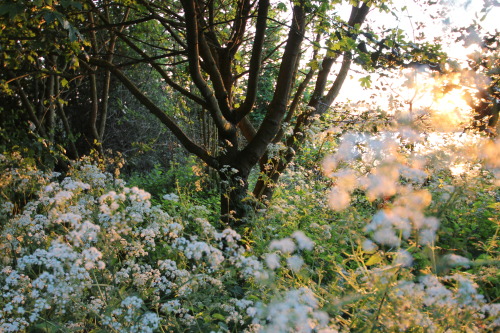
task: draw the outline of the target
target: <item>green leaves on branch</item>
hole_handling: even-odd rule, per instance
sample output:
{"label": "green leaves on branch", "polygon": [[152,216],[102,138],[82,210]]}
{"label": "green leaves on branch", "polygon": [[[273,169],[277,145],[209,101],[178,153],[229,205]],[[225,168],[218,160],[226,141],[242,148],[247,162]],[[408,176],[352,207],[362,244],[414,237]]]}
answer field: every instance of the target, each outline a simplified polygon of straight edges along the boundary
{"label": "green leaves on branch", "polygon": [[372,81],[371,80],[371,76],[369,75],[364,77],[363,77],[359,79],[359,80],[361,87],[366,88],[370,88],[371,86]]}
{"label": "green leaves on branch", "polygon": [[[83,37],[75,26],[68,19],[68,14],[74,14],[73,11],[84,9],[82,3],[74,1],[66,1],[38,0],[36,1],[8,1],[0,5],[0,26],[4,26],[7,36],[11,27],[16,33],[21,28],[30,33],[26,36],[30,36],[34,32],[40,34],[47,34],[46,29],[57,29],[61,27],[67,31],[70,43],[79,40],[83,40]],[[81,19],[81,12],[74,17]],[[21,39],[21,36],[26,37],[22,34],[17,37]]]}
{"label": "green leaves on branch", "polygon": [[7,16],[10,18],[8,19],[13,19],[20,15],[20,14],[24,12],[25,8],[25,6],[19,3],[5,3],[1,5],[0,6],[0,16]]}

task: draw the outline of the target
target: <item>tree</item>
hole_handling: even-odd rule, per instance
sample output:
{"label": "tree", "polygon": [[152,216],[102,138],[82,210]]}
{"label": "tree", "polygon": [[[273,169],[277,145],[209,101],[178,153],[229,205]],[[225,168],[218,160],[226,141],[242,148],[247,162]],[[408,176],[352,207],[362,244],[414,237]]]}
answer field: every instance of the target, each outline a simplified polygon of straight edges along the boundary
{"label": "tree", "polygon": [[[108,61],[112,59],[116,38],[111,35],[99,38],[95,32],[84,39],[78,28],[88,18],[91,26],[93,17],[87,15],[84,6],[79,2],[65,0],[61,1],[9,1],[0,6],[1,51],[0,58],[2,93],[2,98],[20,101],[5,107],[4,111],[12,113],[17,109],[22,109],[28,112],[18,112],[33,125],[34,133],[51,145],[62,145],[68,149],[67,157],[74,158],[89,152],[90,146],[102,151],[101,144],[106,122],[111,79],[109,71],[96,72],[94,69],[80,65],[77,56],[85,46],[93,52],[98,52],[97,48],[105,49]],[[107,42],[100,45],[99,41],[103,39]],[[91,105],[87,112],[85,105]]]}
{"label": "tree", "polygon": [[[498,31],[494,33],[485,34],[479,42],[480,47],[482,52],[477,52],[470,55],[468,64],[472,73],[488,83],[478,84],[479,89],[475,96],[467,95],[469,105],[475,110],[475,119],[479,123],[475,125],[493,136],[498,134],[496,130],[499,118],[500,106],[500,56],[499,52],[500,48],[499,41],[500,34]],[[466,29],[458,40],[464,40],[466,46],[471,35],[475,34],[479,27],[470,26]]]}
{"label": "tree", "polygon": [[[70,25],[65,16],[55,9],[43,5],[41,1],[36,1],[29,3],[21,1],[3,3],[0,7],[0,66],[0,90],[3,100],[7,102],[2,104],[4,126],[10,119],[17,123],[24,118],[32,124],[35,133],[40,137],[52,143],[62,143],[69,137],[69,155],[73,157],[79,156],[71,139],[73,134],[68,122],[64,108],[65,104],[64,97],[68,90],[68,83],[75,77],[76,57],[72,56],[78,49],[80,44],[76,40],[77,31]],[[81,8],[81,4],[64,2],[63,6],[69,11]],[[63,123],[61,132],[56,123],[58,118]],[[16,124],[19,129],[21,124]]]}
{"label": "tree", "polygon": [[[348,20],[341,19],[335,10],[343,1],[322,1],[302,0],[294,1],[289,9],[285,3],[271,4],[269,0],[209,0],[154,1],[142,0],[113,2],[103,1],[82,1],[82,9],[78,15],[86,15],[86,21],[71,21],[71,26],[80,27],[84,42],[78,56],[81,68],[89,73],[92,101],[91,128],[97,141],[102,135],[96,130],[97,108],[95,73],[100,70],[104,71],[104,91],[109,85],[109,73],[113,74],[158,120],[172,132],[184,147],[218,172],[221,186],[221,212],[226,222],[234,226],[240,225],[253,207],[246,201],[249,174],[254,166],[260,165],[261,175],[253,192],[258,201],[272,196],[272,186],[291,161],[304,139],[303,132],[314,118],[323,115],[336,98],[353,62],[371,70],[426,63],[433,64],[443,59],[439,47],[406,43],[403,32],[397,29],[387,30],[381,37],[371,30],[361,29],[370,10],[390,11],[387,1],[350,1],[350,15]],[[200,124],[210,118],[214,125],[217,148],[211,151],[207,144],[193,138],[170,111],[154,101],[129,75],[126,70],[132,64],[143,63],[157,72],[165,84],[166,95],[187,100],[186,113],[195,107],[202,115]],[[263,70],[276,65],[276,77],[272,78],[273,91],[259,123],[252,123],[249,116],[262,108],[256,108]],[[273,156],[268,150],[271,144],[281,143],[286,147]],[[146,25],[150,28],[150,35],[134,35],[134,31]],[[96,33],[106,32],[102,47],[98,46]],[[286,123],[293,128],[293,134],[286,136],[283,127]],[[117,50],[127,50],[127,54],[120,54]],[[100,119],[105,122],[104,109]],[[340,69],[334,65],[341,60]],[[335,70],[337,75],[330,81]],[[136,55],[130,58],[131,51]]]}

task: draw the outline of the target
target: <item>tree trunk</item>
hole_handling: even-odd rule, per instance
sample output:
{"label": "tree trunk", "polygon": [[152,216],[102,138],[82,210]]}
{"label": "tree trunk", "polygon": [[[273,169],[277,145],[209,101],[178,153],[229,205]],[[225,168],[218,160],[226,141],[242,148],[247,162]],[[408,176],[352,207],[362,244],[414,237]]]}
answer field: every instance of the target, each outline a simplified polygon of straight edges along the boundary
{"label": "tree trunk", "polygon": [[295,155],[295,150],[289,148],[286,153],[282,157],[281,155],[274,157],[270,160],[265,163],[264,168],[259,177],[253,190],[253,194],[255,198],[264,204],[268,205],[267,204],[272,197],[274,193],[275,188],[281,175],[285,170],[293,159]]}
{"label": "tree trunk", "polygon": [[[325,94],[327,78],[335,58],[325,57],[322,64],[322,68],[318,74],[315,90],[308,104],[309,107],[312,111],[302,113],[297,118],[292,135],[286,139],[284,143],[287,149],[269,160],[261,161],[261,174],[254,188],[253,193],[256,199],[265,203],[272,197],[275,187],[281,175],[286,169],[295,156],[296,152],[300,151],[302,144],[306,138],[303,133],[311,123],[314,116],[319,116],[325,113],[338,95],[343,84],[346,78],[352,62],[352,55],[348,50],[344,55],[341,67],[336,78],[327,93]],[[301,93],[300,86],[298,92]],[[295,107],[292,102],[292,106]]]}
{"label": "tree trunk", "polygon": [[227,165],[219,170],[221,190],[220,206],[221,208],[221,218],[223,223],[236,229],[242,228],[253,209],[247,199],[248,197],[248,175],[239,170],[235,167]]}

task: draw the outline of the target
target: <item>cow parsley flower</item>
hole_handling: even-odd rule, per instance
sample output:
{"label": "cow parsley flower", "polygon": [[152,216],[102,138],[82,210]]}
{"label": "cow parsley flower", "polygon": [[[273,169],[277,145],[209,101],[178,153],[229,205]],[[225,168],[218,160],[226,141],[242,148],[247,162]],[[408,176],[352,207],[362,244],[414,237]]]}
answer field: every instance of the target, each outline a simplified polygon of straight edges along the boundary
{"label": "cow parsley flower", "polygon": [[351,196],[348,191],[345,190],[338,187],[334,187],[331,191],[328,196],[328,203],[331,209],[335,211],[340,211],[345,209],[348,208],[351,202]]}
{"label": "cow parsley flower", "polygon": [[272,250],[277,250],[282,252],[283,253],[291,253],[295,250],[296,246],[295,244],[291,238],[283,238],[285,239],[278,240],[274,240],[270,243],[269,248]]}
{"label": "cow parsley flower", "polygon": [[413,262],[413,258],[411,254],[407,251],[403,249],[399,249],[396,253],[395,259],[394,260],[394,264],[403,267],[409,267],[411,266]]}
{"label": "cow parsley flower", "polygon": [[314,246],[314,242],[307,237],[302,231],[295,231],[292,235],[292,236],[296,241],[300,250],[312,250]]}
{"label": "cow parsley flower", "polygon": [[304,263],[304,261],[301,256],[296,255],[294,255],[287,258],[287,264],[290,269],[295,272],[298,272],[302,267]]}
{"label": "cow parsley flower", "polygon": [[280,256],[276,253],[270,253],[265,255],[265,261],[267,265],[270,269],[274,270],[280,267]]}
{"label": "cow parsley flower", "polygon": [[371,253],[375,252],[378,248],[378,247],[375,243],[368,239],[365,239],[362,244],[362,246],[363,250],[367,253]]}
{"label": "cow parsley flower", "polygon": [[174,202],[178,202],[179,200],[179,196],[177,194],[173,193],[170,193],[163,196],[164,201],[165,200]]}

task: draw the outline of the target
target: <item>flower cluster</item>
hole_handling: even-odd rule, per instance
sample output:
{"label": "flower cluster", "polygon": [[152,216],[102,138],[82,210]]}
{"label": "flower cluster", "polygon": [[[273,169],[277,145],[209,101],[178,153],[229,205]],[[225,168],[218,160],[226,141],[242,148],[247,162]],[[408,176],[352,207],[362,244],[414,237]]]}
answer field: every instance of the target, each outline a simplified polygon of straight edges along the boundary
{"label": "flower cluster", "polygon": [[[236,299],[225,287],[226,282],[232,284],[235,279],[253,280],[265,278],[266,273],[261,262],[239,245],[240,235],[230,228],[219,232],[205,218],[192,216],[194,212],[190,212],[190,218],[172,217],[160,208],[151,205],[149,193],[134,187],[130,188],[93,165],[82,163],[72,168],[69,176],[60,181],[50,175],[28,171],[30,177],[41,176],[43,180],[34,189],[32,197],[19,212],[13,212],[11,201],[2,201],[3,207],[10,208],[11,216],[0,229],[0,242],[3,248],[1,260],[3,264],[0,286],[2,293],[0,300],[0,332],[15,332],[28,329],[44,322],[56,326],[70,322],[79,327],[96,328],[118,332],[154,332],[161,326],[167,328],[206,325],[208,330],[221,321],[225,324],[242,325],[248,320],[247,308],[254,303],[241,295]],[[213,322],[207,322],[196,315],[217,308],[224,314],[223,319],[215,317]],[[198,234],[190,234],[187,227],[190,223],[198,224],[205,232]],[[23,170],[18,170],[18,179],[24,179]]]}
{"label": "flower cluster", "polygon": [[[467,142],[450,133],[420,135],[408,126],[398,130],[373,134],[349,132],[339,140],[337,152],[324,161],[324,172],[329,178],[321,178],[320,171],[297,163],[282,178],[289,184],[275,184],[286,191],[286,196],[274,199],[268,209],[257,212],[253,234],[244,238],[232,229],[218,229],[212,222],[214,212],[199,204],[189,206],[187,197],[170,193],[163,197],[165,210],[152,204],[150,194],[136,187],[131,187],[92,164],[81,162],[75,164],[65,176],[40,171],[23,163],[20,156],[0,155],[0,167],[6,170],[0,177],[0,289],[0,332],[28,331],[42,325],[54,330],[64,327],[74,331],[149,332],[165,331],[326,332],[357,330],[409,331],[418,326],[429,332],[497,330],[500,325],[500,309],[482,288],[494,284],[496,271],[487,265],[499,257],[495,234],[489,243],[477,240],[486,260],[478,261],[464,250],[437,247],[446,235],[438,227],[448,227],[460,208],[449,209],[460,195],[481,224],[498,222],[498,191],[491,190],[498,182],[498,140],[484,142],[475,134]],[[475,184],[488,184],[486,195],[492,198],[483,207],[473,201]],[[480,278],[476,271],[482,264],[487,276]],[[320,200],[333,182],[329,200]],[[238,172],[226,167],[228,174]],[[317,150],[324,146],[313,142]]]}
{"label": "flower cluster", "polygon": [[[347,133],[343,138],[335,154],[326,158],[323,164],[324,173],[335,180],[335,185],[330,192],[329,203],[333,210],[340,211],[349,207],[351,203],[351,195],[356,188],[364,191],[368,200],[372,202],[378,201],[381,208],[366,227],[365,231],[370,233],[375,241],[380,244],[395,247],[400,246],[402,240],[414,235],[416,240],[422,245],[433,244],[439,225],[438,218],[425,216],[425,212],[432,203],[432,195],[425,185],[435,175],[446,170],[459,179],[465,170],[457,171],[458,167],[481,168],[478,163],[479,149],[484,146],[483,153],[486,164],[493,172],[496,165],[493,161],[495,157],[491,149],[496,143],[482,144],[478,136],[473,134],[468,137],[456,137],[449,133],[432,133],[427,136],[419,135],[408,127],[403,129],[384,132],[374,135],[363,133]],[[467,173],[470,177],[472,172],[469,168]],[[448,146],[443,147],[444,141]],[[444,186],[441,191],[446,190]]]}
{"label": "flower cluster", "polygon": [[[461,330],[473,330],[479,327],[486,331],[500,327],[500,304],[489,304],[485,301],[484,296],[478,293],[476,284],[468,278],[460,274],[456,274],[439,278],[434,275],[424,275],[416,281],[399,281],[395,287],[389,292],[387,296],[391,311],[381,311],[381,321],[387,331],[407,330],[413,327],[421,327],[430,332],[438,332],[440,327],[461,327]],[[453,284],[453,288],[444,286]],[[405,309],[400,312],[396,309]]]}
{"label": "flower cluster", "polygon": [[269,249],[275,251],[265,255],[265,261],[267,266],[272,270],[274,270],[281,267],[281,256],[285,256],[286,258],[287,267],[294,272],[298,272],[304,264],[304,261],[299,252],[297,254],[293,254],[296,250],[300,251],[305,250],[309,251],[313,249],[315,243],[307,237],[302,231],[296,231],[292,234],[292,238],[286,238],[278,240],[274,240],[269,244]]}
{"label": "flower cluster", "polygon": [[303,287],[303,288],[288,291],[284,296],[279,296],[274,299],[267,305],[261,304],[257,304],[255,308],[248,309],[255,317],[253,321],[254,326],[252,328],[253,331],[264,332],[298,332],[302,333],[319,332],[335,332],[332,327],[329,327],[329,317],[327,313],[318,310],[319,306],[317,299],[310,289]]}
{"label": "flower cluster", "polygon": [[[353,322],[353,327],[376,327],[384,331],[405,331],[419,326],[430,332],[438,332],[445,328],[475,331],[479,329],[494,330],[499,327],[499,304],[491,304],[478,290],[473,277],[456,271],[454,275],[440,276],[435,273],[449,272],[453,268],[470,267],[471,260],[452,253],[439,256],[435,253],[440,220],[431,213],[442,216],[452,201],[462,193],[482,182],[498,183],[498,155],[495,148],[500,140],[493,141],[475,134],[440,133],[434,132],[424,135],[408,127],[373,134],[350,132],[341,138],[337,151],[323,161],[323,169],[326,176],[334,180],[334,186],[330,193],[329,206],[338,213],[351,208],[353,196],[362,193],[368,202],[378,209],[368,221],[363,230],[372,238],[361,241],[361,253],[369,258],[357,269],[349,274],[343,273],[343,280],[347,280],[366,296],[362,297],[364,305]],[[414,269],[414,265],[420,265],[421,272]],[[424,262],[430,266],[422,269]],[[351,296],[345,296],[348,303]]]}

